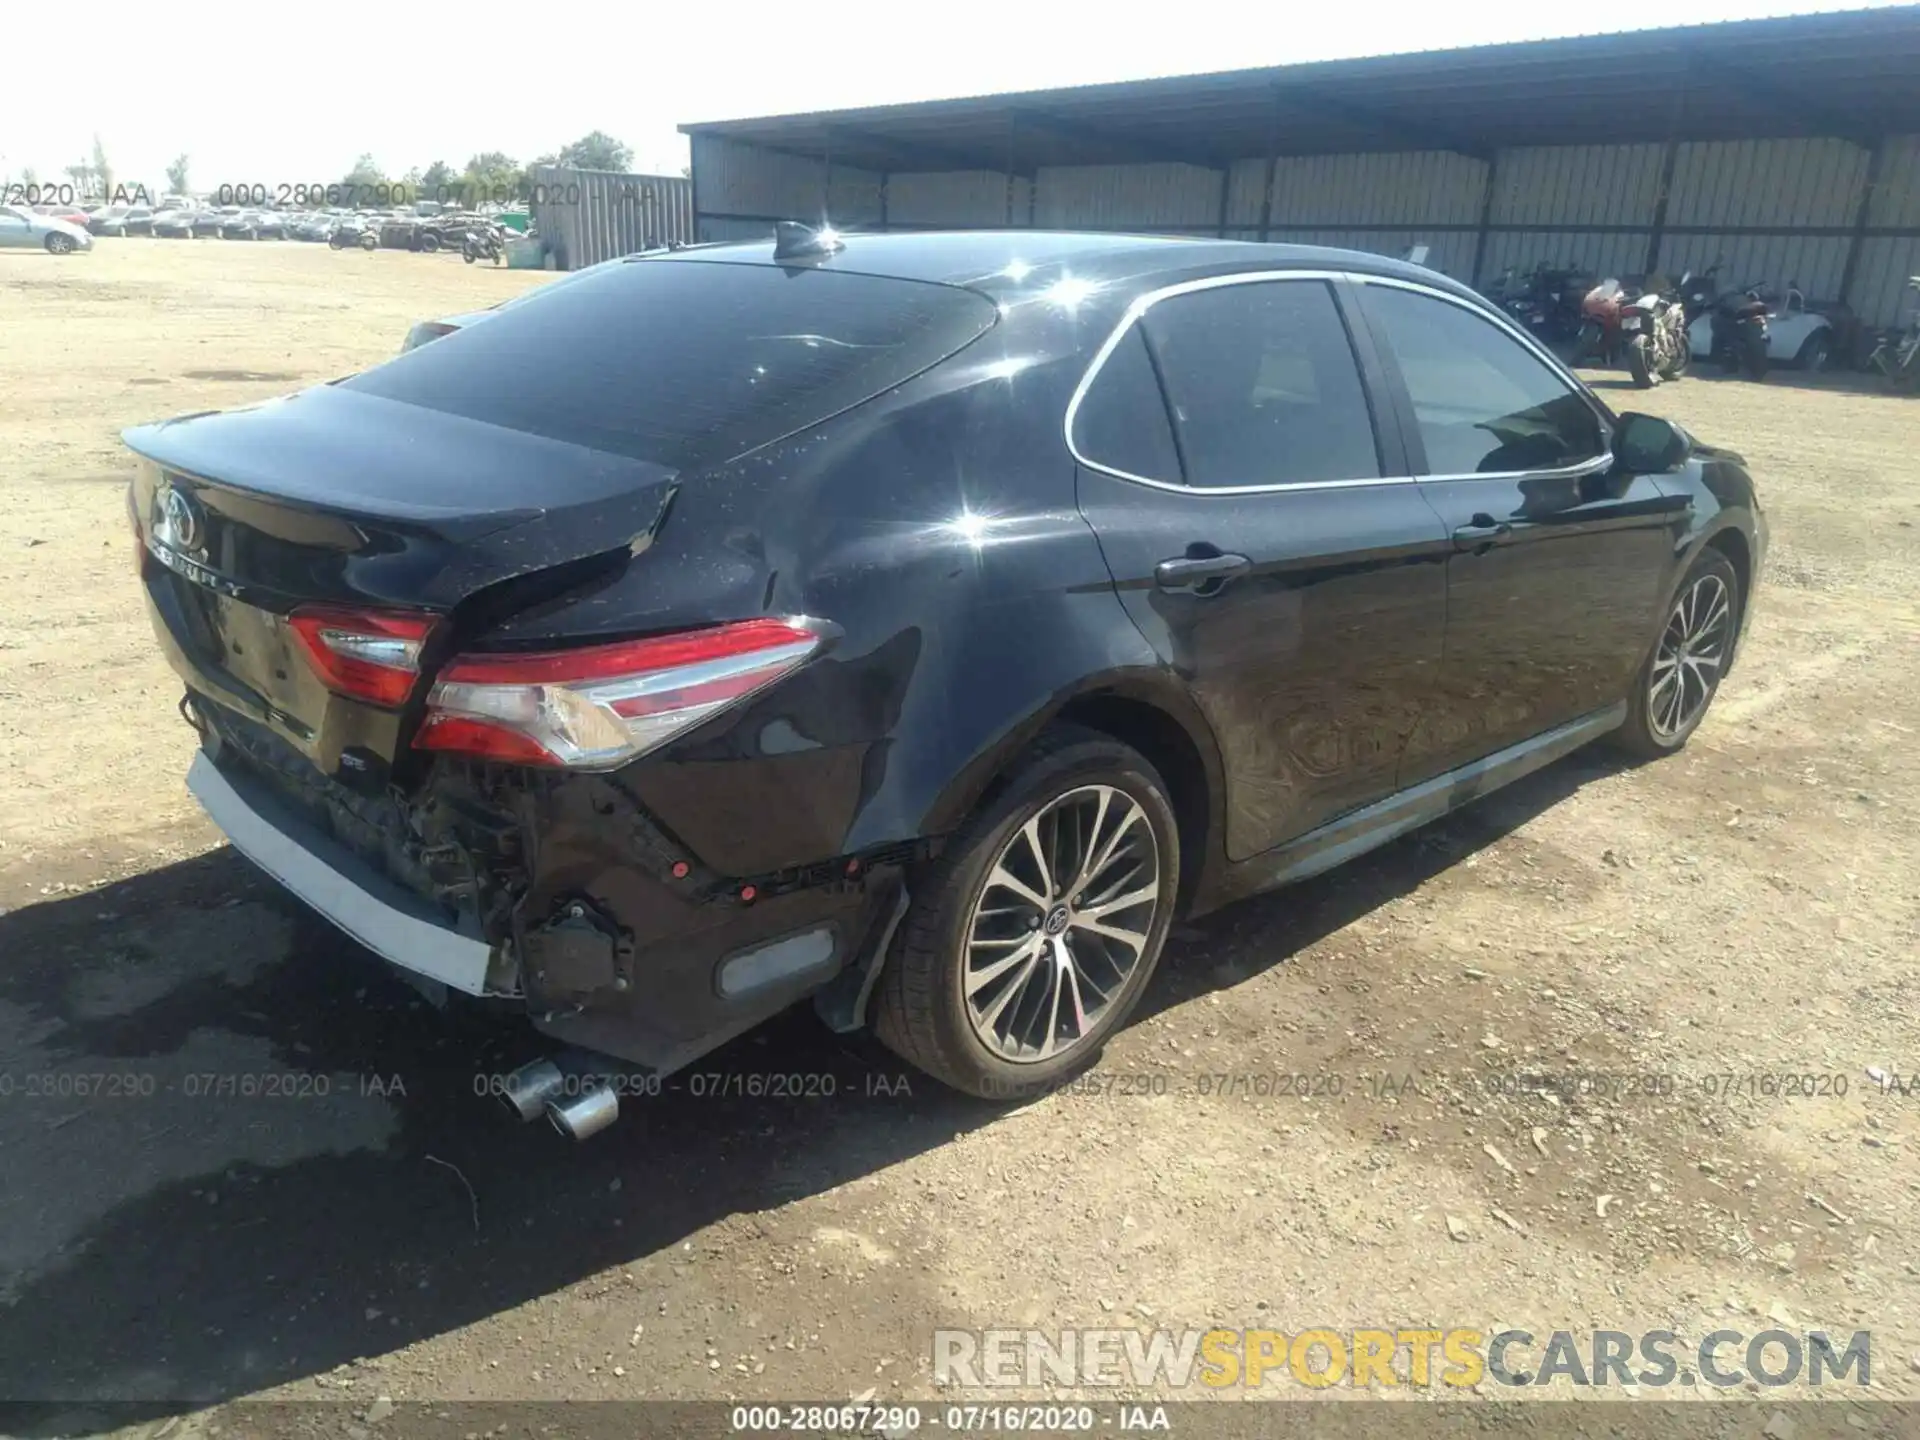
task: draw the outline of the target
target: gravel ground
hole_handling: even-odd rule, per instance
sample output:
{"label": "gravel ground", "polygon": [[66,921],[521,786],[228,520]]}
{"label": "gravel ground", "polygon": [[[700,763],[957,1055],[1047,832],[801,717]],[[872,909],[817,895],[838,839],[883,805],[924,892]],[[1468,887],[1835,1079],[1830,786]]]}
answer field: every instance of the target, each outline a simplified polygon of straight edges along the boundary
{"label": "gravel ground", "polygon": [[[484,305],[544,278],[398,253],[130,239],[69,260],[0,253],[0,504],[0,1121],[0,1396],[44,1403],[33,1424],[77,1429],[178,1412],[248,1397],[345,1400],[383,1424],[379,1399],[932,1397],[935,1326],[1436,1326],[1872,1332],[1874,1396],[1920,1398],[1920,1086],[1915,964],[1920,703],[1920,407],[1844,381],[1694,379],[1612,401],[1660,411],[1749,457],[1775,536],[1742,663],[1682,756],[1636,770],[1589,751],[1338,872],[1178,928],[1141,1018],[1108,1049],[1099,1088],[1004,1112],[957,1098],[798,1014],[748,1036],[698,1071],[825,1076],[810,1099],[698,1094],[692,1077],[586,1147],[510,1124],[473,1090],[475,1069],[520,1059],[526,1042],[470,1017],[444,1017],[222,848],[180,784],[192,743],[141,610],[128,556],[120,427],[161,415],[241,404],[352,370],[391,352],[413,319]],[[170,1433],[209,1433],[218,1420],[197,1412]]]}

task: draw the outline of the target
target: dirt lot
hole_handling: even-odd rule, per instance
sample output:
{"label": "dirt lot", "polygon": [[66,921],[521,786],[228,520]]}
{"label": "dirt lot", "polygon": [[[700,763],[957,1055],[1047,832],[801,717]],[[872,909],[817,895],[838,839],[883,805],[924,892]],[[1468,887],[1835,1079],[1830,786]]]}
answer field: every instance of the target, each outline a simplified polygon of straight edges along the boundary
{"label": "dirt lot", "polygon": [[[1920,405],[1846,386],[1692,380],[1635,398],[1746,454],[1764,490],[1775,544],[1742,664],[1683,756],[1636,770],[1589,752],[1345,870],[1178,930],[1145,1013],[1104,1059],[1115,1093],[1059,1096],[1008,1114],[951,1097],[866,1048],[835,1041],[804,1014],[748,1037],[701,1070],[832,1074],[834,1098],[771,1101],[671,1093],[584,1148],[508,1123],[472,1090],[477,1055],[517,1059],[489,1027],[441,1016],[222,847],[181,786],[192,743],[141,612],[129,558],[120,427],[162,415],[241,404],[349,371],[391,352],[413,319],[489,303],[541,278],[399,253],[128,240],[70,260],[0,253],[0,1104],[0,1397],[48,1402],[33,1425],[95,1430],[130,1417],[87,1406],[136,1399],[148,1418],[249,1395],[351,1400],[931,1396],[934,1326],[1519,1326],[1529,1329],[1872,1331],[1873,1396],[1920,1396],[1920,1100],[1869,1078],[1919,1070]],[[1257,1077],[1277,1074],[1316,1077],[1303,1097]]]}

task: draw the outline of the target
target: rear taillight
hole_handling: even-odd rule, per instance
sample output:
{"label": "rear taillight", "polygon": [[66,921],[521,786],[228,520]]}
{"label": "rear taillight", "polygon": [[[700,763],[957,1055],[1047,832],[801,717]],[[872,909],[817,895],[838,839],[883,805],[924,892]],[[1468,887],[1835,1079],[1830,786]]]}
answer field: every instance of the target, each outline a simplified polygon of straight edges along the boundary
{"label": "rear taillight", "polygon": [[417,747],[515,763],[600,771],[628,762],[792,672],[819,649],[819,633],[796,621],[761,619],[654,638],[542,653],[458,657],[443,669],[429,696],[427,716],[414,742]]}
{"label": "rear taillight", "polygon": [[432,617],[328,607],[305,607],[294,612],[288,621],[322,682],[336,693],[383,706],[398,707],[407,700],[419,675],[419,651],[436,623]]}

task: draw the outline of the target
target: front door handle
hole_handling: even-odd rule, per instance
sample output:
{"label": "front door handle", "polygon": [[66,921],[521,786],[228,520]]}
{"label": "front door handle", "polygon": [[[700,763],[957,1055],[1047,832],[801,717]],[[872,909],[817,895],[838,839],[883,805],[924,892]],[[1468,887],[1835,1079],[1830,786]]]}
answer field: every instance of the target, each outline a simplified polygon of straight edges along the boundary
{"label": "front door handle", "polygon": [[1482,551],[1507,539],[1514,532],[1511,523],[1497,520],[1487,513],[1475,513],[1467,525],[1455,529],[1451,534],[1456,551]]}
{"label": "front door handle", "polygon": [[1216,554],[1204,556],[1184,556],[1161,561],[1154,570],[1155,584],[1164,591],[1210,595],[1218,592],[1226,583],[1247,573],[1253,566],[1249,557],[1237,554]]}

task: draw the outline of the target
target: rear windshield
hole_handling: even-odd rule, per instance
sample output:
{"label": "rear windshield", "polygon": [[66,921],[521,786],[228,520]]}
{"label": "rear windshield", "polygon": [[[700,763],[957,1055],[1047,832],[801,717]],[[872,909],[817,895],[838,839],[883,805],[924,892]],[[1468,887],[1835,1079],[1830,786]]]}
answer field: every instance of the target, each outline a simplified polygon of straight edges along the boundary
{"label": "rear windshield", "polygon": [[728,262],[650,260],[614,265],[572,280],[341,383],[366,393],[687,470],[727,459],[824,419],[888,389],[965,346],[994,324],[998,311],[984,296],[953,287],[855,274]]}

